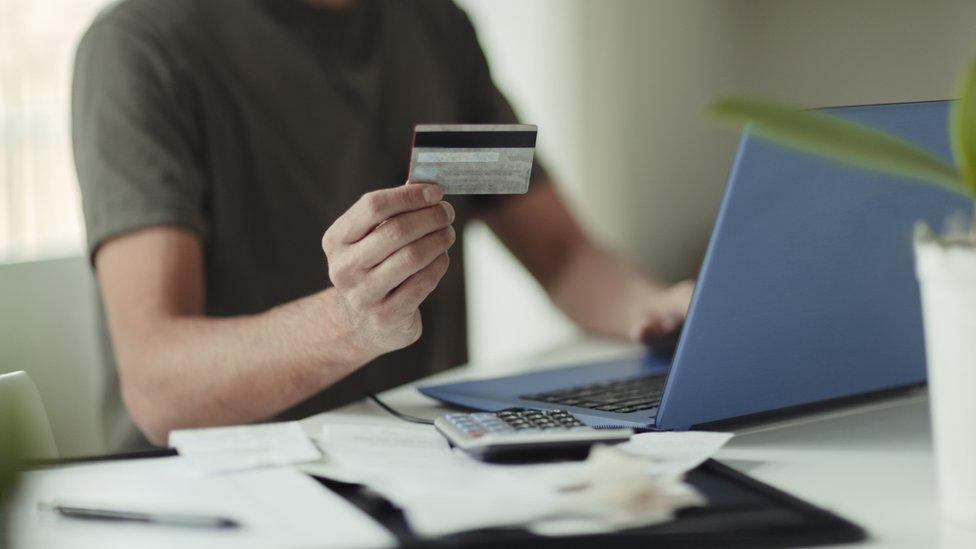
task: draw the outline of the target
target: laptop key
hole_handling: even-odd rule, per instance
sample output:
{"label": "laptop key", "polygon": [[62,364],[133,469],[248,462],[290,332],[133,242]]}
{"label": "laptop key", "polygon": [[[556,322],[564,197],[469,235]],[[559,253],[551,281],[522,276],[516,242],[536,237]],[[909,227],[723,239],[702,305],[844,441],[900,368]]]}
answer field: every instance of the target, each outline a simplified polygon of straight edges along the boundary
{"label": "laptop key", "polygon": [[551,404],[627,413],[638,410],[650,409],[659,403],[665,379],[660,375],[621,379],[600,383],[595,383],[548,392],[523,395],[521,398],[546,402]]}

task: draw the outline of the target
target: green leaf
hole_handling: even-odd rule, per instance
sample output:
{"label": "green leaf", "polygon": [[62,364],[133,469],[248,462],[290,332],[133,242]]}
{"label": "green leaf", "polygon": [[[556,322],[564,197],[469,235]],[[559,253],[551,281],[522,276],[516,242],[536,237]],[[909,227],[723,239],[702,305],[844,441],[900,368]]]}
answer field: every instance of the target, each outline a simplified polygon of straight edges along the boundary
{"label": "green leaf", "polygon": [[976,59],[967,72],[962,75],[959,98],[953,105],[950,118],[951,141],[956,164],[964,179],[971,193],[976,193]]}
{"label": "green leaf", "polygon": [[863,167],[943,185],[957,192],[973,194],[953,167],[927,151],[899,137],[831,115],[815,111],[803,110],[781,103],[749,98],[727,98],[713,104],[709,110],[715,117],[741,125],[749,124],[755,133],[798,149]]}

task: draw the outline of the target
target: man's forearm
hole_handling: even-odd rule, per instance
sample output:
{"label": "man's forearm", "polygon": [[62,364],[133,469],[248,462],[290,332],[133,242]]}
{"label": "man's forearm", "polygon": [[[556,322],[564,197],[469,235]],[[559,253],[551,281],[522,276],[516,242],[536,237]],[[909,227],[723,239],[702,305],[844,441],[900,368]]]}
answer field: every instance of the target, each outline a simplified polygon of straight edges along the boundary
{"label": "man's forearm", "polygon": [[443,277],[449,265],[448,251],[455,241],[453,207],[442,201],[443,191],[433,184],[414,184],[368,192],[328,227],[321,241],[332,288],[255,315],[222,318],[206,317],[204,245],[198,234],[180,227],[152,226],[123,233],[103,242],[95,252],[95,264],[113,343],[124,401],[137,426],[155,443],[163,444],[172,429],[252,422],[267,419],[327,387],[378,356],[408,346],[421,337],[422,323],[419,307]]}
{"label": "man's forearm", "polygon": [[573,320],[587,330],[617,338],[639,341],[648,307],[661,288],[618,255],[599,248],[586,236],[556,192],[553,184],[539,180],[528,194],[516,200],[505,201],[497,207],[481,214],[485,221],[512,252],[544,287],[555,304]]}
{"label": "man's forearm", "polygon": [[617,338],[638,340],[639,334],[633,333],[645,311],[644,304],[648,303],[661,288],[619,255],[599,248],[588,241],[582,241],[566,254],[558,274],[547,286],[547,290],[554,303],[573,320],[588,331]]}
{"label": "man's forearm", "polygon": [[154,443],[164,444],[170,430],[181,428],[244,423],[266,419],[311,396],[342,378],[373,358],[353,346],[352,327],[345,322],[342,306],[332,288],[255,315],[224,318],[197,316],[175,316],[159,321],[140,347],[138,356],[129,356],[121,349],[120,370],[125,401],[135,420]]}

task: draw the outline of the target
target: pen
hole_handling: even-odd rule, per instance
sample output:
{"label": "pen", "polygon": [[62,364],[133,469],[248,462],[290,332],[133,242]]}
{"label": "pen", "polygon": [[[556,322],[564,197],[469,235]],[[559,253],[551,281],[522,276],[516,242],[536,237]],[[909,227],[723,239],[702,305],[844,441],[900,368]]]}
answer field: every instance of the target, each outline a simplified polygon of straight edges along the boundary
{"label": "pen", "polygon": [[152,524],[202,528],[235,528],[239,526],[238,522],[232,519],[217,516],[159,512],[148,512],[103,508],[87,507],[59,502],[41,503],[37,505],[43,509],[48,509],[66,517],[95,520],[137,522]]}

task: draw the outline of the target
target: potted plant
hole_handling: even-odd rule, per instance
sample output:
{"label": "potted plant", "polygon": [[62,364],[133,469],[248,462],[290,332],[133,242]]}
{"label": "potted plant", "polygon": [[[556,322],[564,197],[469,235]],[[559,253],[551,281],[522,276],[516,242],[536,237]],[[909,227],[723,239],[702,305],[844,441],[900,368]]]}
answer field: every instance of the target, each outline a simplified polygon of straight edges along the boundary
{"label": "potted plant", "polygon": [[[950,222],[945,233],[938,234],[920,222],[915,231],[916,272],[921,292],[929,389],[940,503],[949,521],[976,529],[976,233],[971,222],[957,222],[953,228]],[[890,173],[944,186],[976,200],[976,67],[975,63],[963,77],[958,100],[953,103],[950,113],[949,128],[955,166],[907,141],[875,129],[820,112],[801,110],[786,104],[750,98],[728,98],[717,101],[710,108],[710,113],[719,119],[741,125],[747,124],[753,132],[791,147],[866,168]]]}

